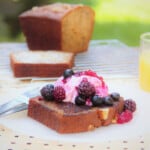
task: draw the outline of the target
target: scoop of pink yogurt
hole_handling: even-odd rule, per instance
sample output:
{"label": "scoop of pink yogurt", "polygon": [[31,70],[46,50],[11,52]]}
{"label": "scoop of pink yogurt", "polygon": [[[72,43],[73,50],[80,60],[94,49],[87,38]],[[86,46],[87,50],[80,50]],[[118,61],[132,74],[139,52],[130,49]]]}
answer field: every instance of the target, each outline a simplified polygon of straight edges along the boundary
{"label": "scoop of pink yogurt", "polygon": [[89,82],[94,86],[96,91],[96,95],[98,95],[102,97],[107,96],[108,94],[108,88],[104,81],[102,77],[100,77],[95,73],[91,74],[93,75],[86,73],[81,73],[80,75],[76,75],[76,74],[66,79],[65,80],[63,76],[58,79],[55,83],[55,86],[61,86],[65,89],[66,93],[66,98],[62,101],[66,102],[70,102],[75,103],[75,99],[78,94],[77,89],[77,88],[83,79],[84,78],[85,80],[85,77],[88,81]]}

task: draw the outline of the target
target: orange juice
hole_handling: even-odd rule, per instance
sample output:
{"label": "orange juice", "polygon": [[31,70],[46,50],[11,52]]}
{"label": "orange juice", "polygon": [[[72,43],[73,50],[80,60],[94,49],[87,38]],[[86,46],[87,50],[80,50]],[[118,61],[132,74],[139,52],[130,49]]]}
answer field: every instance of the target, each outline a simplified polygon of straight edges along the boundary
{"label": "orange juice", "polygon": [[146,91],[150,91],[150,50],[148,51],[144,50],[146,51],[142,51],[141,55],[140,53],[139,69],[139,80],[141,88]]}

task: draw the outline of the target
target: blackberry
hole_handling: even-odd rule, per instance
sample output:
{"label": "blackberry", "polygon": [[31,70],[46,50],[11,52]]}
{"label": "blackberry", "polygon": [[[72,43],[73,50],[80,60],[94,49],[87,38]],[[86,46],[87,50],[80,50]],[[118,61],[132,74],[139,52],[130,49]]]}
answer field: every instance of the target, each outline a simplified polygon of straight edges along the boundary
{"label": "blackberry", "polygon": [[89,82],[88,81],[86,78],[84,78],[79,85],[77,89],[78,90],[78,94],[82,97],[85,98],[93,97],[91,96],[95,95],[95,87]]}
{"label": "blackberry", "polygon": [[136,109],[136,105],[135,101],[134,101],[131,99],[127,99],[126,101],[125,99],[124,106],[124,110],[131,110],[129,111],[134,112]]}
{"label": "blackberry", "polygon": [[66,96],[64,88],[61,86],[56,86],[54,89],[54,93],[53,93],[55,101],[60,102],[64,99],[65,99]]}
{"label": "blackberry", "polygon": [[40,92],[42,96],[45,100],[50,101],[54,99],[53,93],[54,91],[54,85],[50,84],[48,84],[44,86],[40,91]]}

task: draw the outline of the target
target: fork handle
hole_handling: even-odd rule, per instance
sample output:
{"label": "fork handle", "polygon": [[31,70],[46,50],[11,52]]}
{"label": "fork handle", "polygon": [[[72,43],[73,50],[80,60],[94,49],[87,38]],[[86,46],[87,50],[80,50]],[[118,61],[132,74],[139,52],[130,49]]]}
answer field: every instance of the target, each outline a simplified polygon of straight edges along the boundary
{"label": "fork handle", "polygon": [[[24,103],[21,103],[13,101],[11,102],[9,102],[5,104],[0,107],[1,108],[0,111],[0,116],[6,113],[11,111],[11,112],[15,111],[15,112],[19,110],[26,109],[27,109],[28,104]],[[15,102],[15,106],[14,104]]]}

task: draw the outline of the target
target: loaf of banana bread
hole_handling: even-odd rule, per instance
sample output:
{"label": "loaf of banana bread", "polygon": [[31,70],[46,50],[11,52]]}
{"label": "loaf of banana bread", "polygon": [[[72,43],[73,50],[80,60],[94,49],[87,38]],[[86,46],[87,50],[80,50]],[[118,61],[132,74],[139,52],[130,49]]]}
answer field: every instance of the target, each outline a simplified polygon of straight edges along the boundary
{"label": "loaf of banana bread", "polygon": [[22,13],[19,17],[20,23],[20,25],[25,36],[27,41],[28,47],[32,50],[59,50],[72,52],[76,53],[81,52],[87,50],[90,39],[91,38],[94,24],[94,12],[90,7],[83,5],[74,4],[54,3],[54,4],[38,7],[33,7],[32,9]]}

